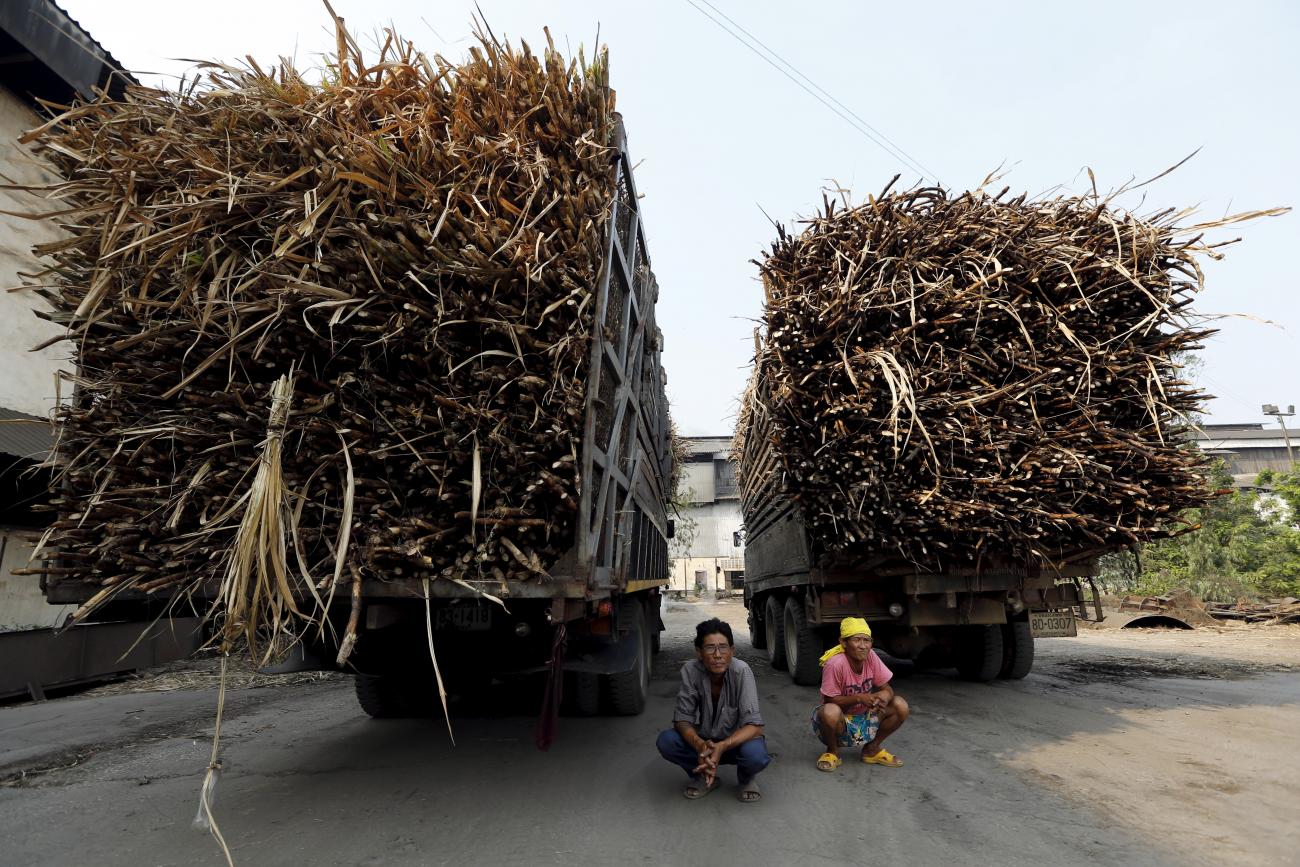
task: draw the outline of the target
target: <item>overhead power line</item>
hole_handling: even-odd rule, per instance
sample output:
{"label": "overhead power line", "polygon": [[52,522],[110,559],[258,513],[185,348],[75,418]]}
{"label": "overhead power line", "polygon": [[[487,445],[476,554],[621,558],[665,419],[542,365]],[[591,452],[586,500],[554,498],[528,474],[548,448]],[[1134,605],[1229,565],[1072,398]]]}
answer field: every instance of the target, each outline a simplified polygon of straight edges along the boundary
{"label": "overhead power line", "polygon": [[905,159],[911,168],[918,170],[923,175],[939,181],[937,174],[909,154],[880,131],[794,66],[737,22],[707,0],[698,0],[711,9],[818,92],[829,100],[889,146],[893,154]]}
{"label": "overhead power line", "polygon": [[[906,168],[940,183],[937,174],[906,153],[903,149],[799,70],[742,26],[706,0],[685,0],[693,7],[734,39],[739,42],[891,156],[903,163]],[[701,7],[701,3],[718,16]],[[729,27],[724,20],[735,28]]]}

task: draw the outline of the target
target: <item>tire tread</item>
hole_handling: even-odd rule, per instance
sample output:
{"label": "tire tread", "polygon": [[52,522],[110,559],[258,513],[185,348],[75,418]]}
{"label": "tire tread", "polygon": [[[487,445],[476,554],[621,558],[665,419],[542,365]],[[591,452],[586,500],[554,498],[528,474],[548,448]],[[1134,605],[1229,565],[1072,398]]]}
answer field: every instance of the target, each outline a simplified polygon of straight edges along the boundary
{"label": "tire tread", "polygon": [[1003,655],[1002,624],[990,624],[968,627],[967,641],[958,659],[957,669],[962,678],[978,682],[987,682],[996,678],[1002,669]]}
{"label": "tire tread", "polygon": [[1035,649],[1033,636],[1027,620],[1014,620],[1002,626],[1003,645],[1002,662],[998,675],[1001,679],[1024,679],[1033,667]]}
{"label": "tire tread", "polygon": [[[621,614],[629,619],[632,625],[631,629],[638,637],[641,645],[638,649],[637,663],[630,671],[611,674],[606,677],[606,686],[610,707],[615,715],[626,716],[638,715],[644,711],[648,695],[650,643],[647,631],[645,608],[637,597],[625,597],[621,603]],[[646,669],[646,678],[642,679],[642,668]]]}
{"label": "tire tread", "polygon": [[793,681],[797,684],[806,686],[819,684],[821,680],[819,659],[823,649],[817,634],[808,622],[802,601],[797,597],[792,597],[786,601],[785,612],[789,619],[784,626],[787,633],[793,623],[795,631],[796,657],[792,660],[787,658],[787,666]]}
{"label": "tire tread", "polygon": [[771,624],[775,634],[769,637],[766,650],[769,663],[774,669],[783,671],[787,669],[787,663],[784,632],[784,615],[780,597],[774,594],[769,596],[765,603],[765,628]]}

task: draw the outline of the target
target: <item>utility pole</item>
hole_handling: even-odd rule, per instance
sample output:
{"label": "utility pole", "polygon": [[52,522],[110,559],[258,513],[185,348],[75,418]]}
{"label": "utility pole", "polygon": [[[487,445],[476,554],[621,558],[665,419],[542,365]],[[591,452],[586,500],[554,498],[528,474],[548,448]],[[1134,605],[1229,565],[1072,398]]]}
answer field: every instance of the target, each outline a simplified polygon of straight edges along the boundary
{"label": "utility pole", "polygon": [[1286,412],[1281,412],[1278,405],[1266,404],[1261,407],[1264,414],[1276,417],[1281,427],[1286,448],[1291,472],[1296,472],[1296,466],[1288,431],[1284,419],[1295,415],[1295,405],[1289,405]]}

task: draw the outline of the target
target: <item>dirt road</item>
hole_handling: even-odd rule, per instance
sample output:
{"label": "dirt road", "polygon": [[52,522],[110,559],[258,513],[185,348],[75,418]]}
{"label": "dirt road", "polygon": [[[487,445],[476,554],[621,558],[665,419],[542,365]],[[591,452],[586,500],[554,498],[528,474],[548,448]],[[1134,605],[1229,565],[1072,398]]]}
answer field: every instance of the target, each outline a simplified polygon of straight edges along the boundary
{"label": "dirt road", "polygon": [[[896,770],[846,763],[836,774],[819,773],[807,721],[817,690],[794,686],[749,647],[739,603],[668,604],[663,652],[656,660],[650,708],[636,719],[563,719],[560,741],[546,754],[533,747],[531,711],[503,702],[453,707],[454,748],[441,720],[372,721],[359,714],[346,679],[232,690],[225,725],[225,769],[216,793],[217,815],[238,865],[565,864],[988,864],[1011,865],[1296,864],[1295,808],[1300,802],[1300,627],[1170,633],[1090,630],[1077,638],[1040,641],[1036,670],[1025,681],[967,685],[943,673],[900,673],[896,688],[911,701],[914,717],[889,745],[907,764]],[[191,826],[210,743],[215,690],[206,688],[73,697],[0,710],[0,864],[56,864],[167,865],[224,863],[212,840]],[[762,776],[765,798],[756,805],[739,804],[729,770],[725,788],[699,803],[681,799],[682,774],[657,757],[653,737],[666,725],[694,623],[715,614],[736,625],[739,653],[756,668],[774,763]]]}

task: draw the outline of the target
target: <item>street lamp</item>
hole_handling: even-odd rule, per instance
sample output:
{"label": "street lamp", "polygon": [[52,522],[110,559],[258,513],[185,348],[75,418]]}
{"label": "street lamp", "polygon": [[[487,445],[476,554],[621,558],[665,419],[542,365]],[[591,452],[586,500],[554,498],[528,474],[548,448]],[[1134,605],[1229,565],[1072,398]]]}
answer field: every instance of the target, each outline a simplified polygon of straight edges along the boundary
{"label": "street lamp", "polygon": [[1296,467],[1288,432],[1284,418],[1295,416],[1295,405],[1289,405],[1286,412],[1280,411],[1279,406],[1272,404],[1266,404],[1261,407],[1264,414],[1276,417],[1281,427],[1286,448],[1291,472],[1295,471]]}

